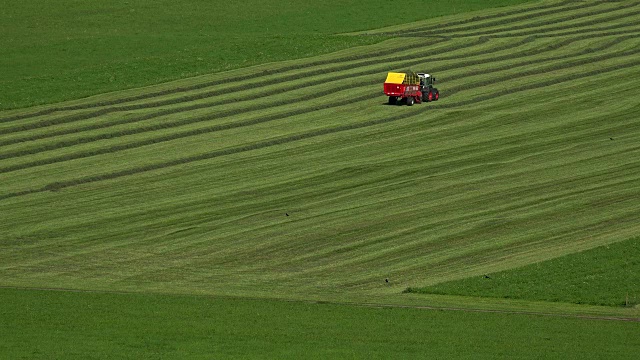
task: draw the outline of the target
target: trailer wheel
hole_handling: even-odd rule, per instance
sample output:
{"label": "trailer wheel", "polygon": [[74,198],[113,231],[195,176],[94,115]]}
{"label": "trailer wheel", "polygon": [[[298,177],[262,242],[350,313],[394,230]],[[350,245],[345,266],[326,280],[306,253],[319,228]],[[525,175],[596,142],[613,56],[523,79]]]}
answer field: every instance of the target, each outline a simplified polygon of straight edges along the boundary
{"label": "trailer wheel", "polygon": [[397,101],[397,97],[391,96],[389,96],[388,104],[389,103],[391,105],[395,105]]}
{"label": "trailer wheel", "polygon": [[408,106],[412,106],[413,105],[415,100],[414,101],[414,97],[407,97],[407,100],[406,101]]}

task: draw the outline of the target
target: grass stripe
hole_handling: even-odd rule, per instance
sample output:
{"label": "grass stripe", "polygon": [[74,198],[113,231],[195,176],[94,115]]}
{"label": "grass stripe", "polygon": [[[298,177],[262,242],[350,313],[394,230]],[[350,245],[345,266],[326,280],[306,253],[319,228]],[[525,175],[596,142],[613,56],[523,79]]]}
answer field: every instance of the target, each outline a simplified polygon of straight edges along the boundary
{"label": "grass stripe", "polygon": [[[601,24],[613,21],[620,20],[635,16],[640,12],[636,11],[629,11],[629,9],[637,7],[640,3],[631,3],[622,5],[614,8],[604,9],[600,9],[579,13],[573,13],[567,16],[558,18],[550,18],[538,22],[521,24],[508,27],[501,26],[493,30],[479,31],[474,31],[469,34],[464,34],[464,36],[494,35],[519,30],[528,30],[527,32],[517,33],[517,36],[538,34],[551,31],[571,29],[578,27],[588,28],[595,23]],[[619,12],[621,13],[601,18],[597,17],[611,12]],[[583,18],[589,18],[589,20],[580,22],[573,22]]]}
{"label": "grass stripe", "polygon": [[[245,75],[274,70],[259,81],[283,80],[279,83],[245,91],[232,82],[200,88],[201,84],[232,79],[234,72],[61,104],[9,112],[10,116],[69,106],[90,107],[2,123],[1,130],[35,127],[2,136],[1,168],[24,167],[0,174],[0,271],[4,285],[170,292],[325,299],[394,298],[400,303],[421,298],[401,290],[500,271],[634,237],[640,229],[637,220],[640,179],[638,135],[638,32],[634,8],[611,10],[631,3],[536,3],[550,8],[533,11],[528,7],[483,13],[476,18],[441,18],[452,29],[474,25],[479,33],[497,28],[489,23],[503,20],[506,32],[465,38],[401,39],[318,58],[251,68]],[[441,101],[409,107],[385,106],[379,85],[386,70],[426,69],[440,79]],[[112,105],[91,106],[138,96],[142,98]],[[209,91],[221,92],[215,99],[198,99]],[[584,26],[584,14],[594,13],[592,26]],[[513,19],[540,12],[550,13],[529,19]],[[528,30],[537,32],[531,36],[509,37]],[[549,12],[586,4],[582,9]],[[244,101],[228,102],[234,97],[247,97]],[[51,120],[62,123],[38,127]],[[263,91],[284,91],[266,96]]]}
{"label": "grass stripe", "polygon": [[[602,5],[594,2],[574,5],[569,2],[564,3],[552,4],[546,6],[526,8],[526,11],[517,11],[504,13],[500,12],[499,16],[477,17],[474,22],[479,22],[479,24],[471,25],[455,28],[446,27],[433,30],[433,26],[416,27],[412,26],[405,31],[397,32],[381,33],[385,35],[403,35],[415,32],[415,33],[430,34],[434,36],[441,35],[442,31],[453,32],[475,32],[480,29],[488,27],[501,26],[531,20],[540,17],[546,17],[553,15],[561,14],[564,12],[572,12],[577,10],[586,9]],[[492,20],[498,17],[498,20],[487,22],[483,22],[483,20]],[[546,11],[534,12],[538,10],[544,10]],[[519,15],[514,17],[509,17],[512,15]]]}
{"label": "grass stripe", "polygon": [[[0,173],[15,171],[28,168],[104,154],[108,154],[161,142],[170,141],[210,132],[215,132],[240,127],[248,126],[260,123],[277,120],[287,117],[309,113],[319,110],[339,106],[334,103],[330,103],[318,106],[300,109],[285,113],[278,113],[268,117],[232,123],[170,134],[132,143],[117,145],[89,152],[83,152],[33,161],[12,166],[0,167]],[[495,77],[490,80],[481,80],[475,83],[468,83],[462,86],[452,88],[447,93],[451,94],[468,89],[472,89],[482,86],[487,86],[510,81],[519,77],[531,76],[537,74],[543,74],[553,71],[571,68],[593,63],[637,54],[640,50],[636,49],[603,55],[549,66],[512,74],[508,74],[502,77]],[[92,139],[88,142],[97,140],[142,133],[166,127],[162,125],[149,128],[136,129],[115,134],[109,134]],[[363,101],[379,96],[371,93],[352,99],[356,101]],[[198,118],[198,122],[211,119],[205,116],[202,120]],[[455,107],[457,103],[451,103],[450,106]],[[232,110],[227,116],[234,115]],[[495,93],[489,97],[496,97]],[[251,110],[258,110],[260,107]]]}
{"label": "grass stripe", "polygon": [[[51,183],[40,189],[0,195],[0,200],[46,191],[57,191],[68,187],[100,181],[111,180],[117,178],[204,160],[260,149],[330,134],[378,125],[407,118],[406,113],[377,120],[368,121],[330,128],[326,128],[307,133],[288,136],[229,149],[220,150],[165,162],[158,163],[111,173],[80,178],[63,182]],[[425,107],[415,112],[413,116],[428,111],[432,108],[449,109],[478,103],[519,92],[537,89],[567,82],[577,79],[585,78],[618,70],[639,66],[640,62],[638,60],[610,66],[587,72],[581,72],[551,79],[543,83],[535,83],[492,93],[487,96],[483,96],[442,105],[435,105],[429,108]],[[581,66],[590,62],[581,62]],[[1,172],[8,172],[5,168]],[[8,169],[14,171],[19,169]]]}
{"label": "grass stripe", "polygon": [[[0,154],[0,159],[4,159],[32,154],[95,141],[103,139],[112,139],[121,136],[136,134],[186,125],[218,119],[240,114],[282,106],[281,101],[276,98],[274,102],[218,112],[213,115],[207,115],[158,124],[144,127],[109,133],[67,141],[25,150]],[[565,42],[524,51],[501,56],[495,56],[486,59],[466,61],[462,63],[456,63],[446,66],[434,66],[434,71],[444,71],[509,59],[515,59],[527,56],[536,55],[549,51],[556,50],[577,40],[572,39]],[[378,80],[374,80],[374,82],[362,81],[346,85],[343,81],[334,87],[312,93],[314,97],[318,98],[332,94],[341,88],[347,88],[356,89],[369,86]],[[255,119],[234,124],[216,125],[212,129],[220,127],[224,129],[231,127],[244,126],[243,124],[253,124]],[[303,94],[297,99],[290,99],[289,103],[308,101],[309,95]],[[156,114],[152,116],[144,116],[133,119],[133,122],[154,118]],[[599,48],[603,50],[616,44],[620,41],[614,41]],[[560,59],[573,57],[581,53],[560,57]],[[98,125],[97,128],[102,128],[108,125]],[[472,75],[468,74],[458,75],[463,77]],[[282,117],[292,116],[286,113]],[[371,94],[371,98],[379,95]],[[292,115],[299,114],[295,111]],[[85,130],[84,127],[77,130]],[[332,106],[339,106],[338,103]]]}

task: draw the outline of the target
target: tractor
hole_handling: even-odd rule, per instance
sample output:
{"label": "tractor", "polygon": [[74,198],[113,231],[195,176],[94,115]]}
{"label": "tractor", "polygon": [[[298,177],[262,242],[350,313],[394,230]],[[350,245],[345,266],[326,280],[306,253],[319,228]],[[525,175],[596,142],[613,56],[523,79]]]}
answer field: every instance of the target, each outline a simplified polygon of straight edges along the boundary
{"label": "tractor", "polygon": [[384,84],[384,92],[389,98],[389,104],[401,104],[406,103],[409,107],[416,103],[435,101],[439,100],[439,91],[433,86],[437,79],[426,73],[419,73],[409,72],[403,73],[389,72]]}

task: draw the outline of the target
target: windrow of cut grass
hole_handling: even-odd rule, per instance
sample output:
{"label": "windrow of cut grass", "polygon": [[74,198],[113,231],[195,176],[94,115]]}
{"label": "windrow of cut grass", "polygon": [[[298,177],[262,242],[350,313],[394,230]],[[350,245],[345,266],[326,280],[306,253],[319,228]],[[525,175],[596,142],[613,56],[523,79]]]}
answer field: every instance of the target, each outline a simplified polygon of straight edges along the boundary
{"label": "windrow of cut grass", "polygon": [[[151,91],[147,93],[135,95],[115,100],[92,102],[81,105],[76,105],[61,107],[54,106],[41,111],[33,115],[44,115],[59,111],[72,110],[77,110],[99,106],[106,106],[151,98],[165,95],[202,89],[203,87],[217,86],[229,83],[235,83],[245,80],[251,80],[258,76],[311,67],[316,67],[324,64],[364,58],[369,56],[368,51],[361,51],[356,55],[351,55],[345,56],[335,59],[330,57],[326,60],[299,61],[289,65],[279,66],[276,68],[261,69],[259,73],[249,69],[245,70],[239,75],[228,76],[222,75],[219,80],[199,82],[195,85],[190,85],[166,88],[160,91]],[[527,14],[540,8],[555,8],[562,7],[562,4],[555,4],[530,7],[510,12]],[[394,47],[390,49],[381,50],[377,49],[375,55],[385,54],[387,55],[396,53],[403,48],[415,48],[414,43],[400,48]],[[456,22],[445,20],[435,24],[440,30],[445,31]],[[3,119],[6,121],[21,119],[30,115],[23,114],[19,114]],[[476,16],[464,22],[478,22],[484,18]],[[489,17],[506,17],[504,14],[500,13]],[[514,19],[513,21],[518,21],[522,19]],[[217,94],[207,94],[210,96]]]}
{"label": "windrow of cut grass", "polygon": [[[479,30],[483,31],[488,28],[493,29],[510,29],[515,26],[520,27],[527,23],[526,27],[534,27],[539,25],[550,24],[562,19],[563,16],[565,20],[584,14],[595,15],[612,11],[611,9],[616,9],[620,6],[615,4],[616,7],[603,7],[602,4],[597,4],[593,2],[575,3],[572,4],[568,3],[557,3],[539,7],[527,6],[527,11],[500,12],[499,16],[475,16],[463,22],[459,23],[454,22],[444,29],[447,31],[447,35],[460,32],[470,34],[476,34]],[[405,35],[420,33],[421,34],[428,34],[439,35],[442,33],[435,27],[431,25],[429,20],[424,22],[428,25],[412,24],[403,24],[399,26],[392,27],[370,31],[362,32],[368,34]],[[588,10],[596,6],[598,10]],[[543,21],[538,19],[543,17]],[[395,31],[388,31],[392,29]]]}
{"label": "windrow of cut grass", "polygon": [[107,3],[91,0],[80,3],[70,0],[61,0],[55,3],[6,3],[0,17],[0,48],[4,49],[0,67],[7,70],[0,73],[0,109],[9,109],[61,101],[191,77],[204,74],[329,53],[356,46],[377,43],[386,37],[348,37],[337,35],[347,32],[378,28],[390,25],[481,9],[526,3],[531,0],[490,0],[479,2],[435,0],[427,4],[417,0],[410,0],[403,5],[414,10],[402,16],[387,16],[396,7],[383,0],[372,0],[363,12],[361,3],[351,0],[330,0],[319,3],[276,2],[271,0],[229,1],[222,6],[218,3],[186,0],[179,4],[166,1],[138,0],[134,2],[118,0]]}
{"label": "windrow of cut grass", "polygon": [[[297,109],[292,112],[277,113],[267,116],[260,114],[257,118],[242,121],[178,132],[172,131],[165,134],[157,134],[151,139],[144,133],[174,127],[175,125],[160,124],[144,128],[131,129],[109,134],[100,135],[80,141],[76,140],[68,143],[57,143],[47,149],[28,150],[11,154],[7,154],[6,158],[35,154],[51,149],[53,150],[85,143],[92,143],[98,140],[115,138],[143,133],[142,140],[107,147],[103,146],[99,149],[85,150],[56,157],[48,157],[44,159],[0,168],[0,172],[11,172],[27,168],[112,153],[153,144],[199,135],[206,133],[223,131],[228,129],[247,126],[305,114],[329,107],[334,107],[333,103],[337,97],[341,97],[339,92],[331,88],[328,92],[335,97],[327,96],[329,105],[322,104],[314,105],[312,100],[305,109]],[[593,57],[587,57],[583,59],[570,62],[563,61],[561,66],[555,64],[550,66],[538,68],[514,74],[508,72],[501,77],[497,77],[489,81],[485,80],[468,83],[458,88],[451,88],[453,93],[469,88],[475,88],[509,81],[519,77],[529,77],[586,65],[621,57],[630,57],[638,53],[640,49],[635,49]],[[490,93],[489,98],[493,98],[513,93],[514,89],[510,88],[501,92]],[[567,77],[570,79],[587,76],[583,71],[577,74],[567,75],[556,81],[566,81]],[[369,93],[351,100],[362,101],[372,98]],[[524,90],[542,86],[540,82],[536,80],[532,85],[525,86]],[[622,66],[637,66],[636,61],[626,64],[614,66],[610,68],[614,70]],[[482,101],[482,96],[462,102],[466,104]],[[203,122],[211,118],[206,115],[202,117],[196,117],[194,122]],[[179,120],[178,125],[189,124],[195,119]],[[460,103],[453,102],[443,106],[447,108],[460,106]],[[597,68],[596,73],[610,71],[607,69]],[[326,131],[342,131],[343,125],[335,129]],[[227,115],[234,115],[234,111],[229,111]],[[359,87],[346,85],[351,89]],[[260,107],[249,109],[255,111]],[[225,118],[224,111],[221,116]],[[315,132],[310,136],[316,136]]]}
{"label": "windrow of cut grass", "polygon": [[[499,34],[498,36],[526,36],[572,29],[582,28],[582,32],[602,31],[603,27],[595,28],[592,27],[593,24],[604,24],[623,19],[629,19],[638,14],[638,3],[627,3],[608,9],[603,9],[599,8],[592,11],[586,11],[578,14],[574,13],[564,17],[561,11],[560,13],[554,12],[554,16],[546,16],[544,20],[536,22],[527,22],[520,24],[506,27],[504,24],[497,24],[495,28],[487,30],[474,29],[474,36],[487,36]],[[470,29],[464,29],[461,34],[451,34],[452,37],[467,37]],[[614,29],[622,26],[626,26],[626,22],[621,24],[616,24],[608,25],[605,29]],[[423,36],[430,34],[428,33],[411,32],[410,35],[414,36],[418,35]],[[591,3],[585,6],[592,6],[595,4]],[[516,32],[514,31],[525,30],[527,31]],[[483,29],[490,26],[482,26]],[[610,15],[613,11],[614,15]]]}
{"label": "windrow of cut grass", "polygon": [[[223,89],[212,92],[207,92],[193,95],[189,97],[183,97],[166,101],[156,102],[152,105],[148,103],[144,103],[136,106],[136,105],[117,108],[112,108],[106,111],[120,111],[133,110],[150,106],[154,106],[169,105],[178,102],[185,102],[222,94],[227,93],[234,90],[239,91],[246,89],[246,85],[238,85],[233,89]],[[41,123],[35,126],[45,126],[48,124],[55,124],[59,121],[72,121],[78,118],[78,116],[73,116],[72,119],[65,118],[52,122],[50,118],[45,124]],[[280,77],[279,82],[291,80],[291,75]],[[306,77],[309,75],[304,73],[296,75],[302,78]],[[91,114],[94,116],[105,113],[104,110],[100,112]],[[274,82],[273,79],[269,81],[263,82],[263,84],[270,84]],[[251,75],[246,77],[246,79],[253,79],[255,76]],[[382,59],[382,61],[390,61],[390,59]],[[9,133],[16,130],[9,129]],[[361,66],[364,64],[356,64],[356,66]],[[80,119],[84,118],[84,116],[80,116]],[[234,79],[226,79],[230,81]],[[433,50],[438,51],[438,49],[434,49]],[[416,54],[412,55],[416,57]],[[262,84],[257,86],[263,86]],[[156,93],[155,95],[160,95]]]}
{"label": "windrow of cut grass", "polygon": [[[461,64],[457,63],[442,67],[435,66],[436,70],[444,71],[489,62],[496,63],[500,60],[525,57],[529,60],[517,65],[507,64],[497,69],[504,70],[515,67],[529,66],[550,60],[565,60],[595,52],[600,55],[588,57],[572,62],[562,62],[560,66],[556,64],[543,68],[532,69],[515,75],[506,73],[503,77],[497,77],[489,81],[467,82],[463,86],[450,88],[445,94],[450,95],[461,90],[503,82],[517,76],[528,76],[553,70],[557,70],[622,56],[628,56],[637,53],[636,48],[609,54],[602,52],[607,48],[627,39],[621,38],[598,47],[589,47],[576,54],[563,55],[541,60],[536,55],[558,48],[555,46],[542,49],[536,48],[511,55],[494,55],[494,57],[477,60],[468,60]],[[277,95],[274,100],[268,99],[264,102],[254,101],[255,105],[249,107],[240,106],[216,113],[159,123],[155,122],[143,127],[129,128],[113,132],[101,133],[90,137],[76,138],[36,148],[29,146],[26,150],[22,150],[0,154],[0,158],[12,158],[96,141],[104,139],[112,139],[120,137],[183,126],[195,123],[200,123],[246,113],[282,106]],[[185,132],[179,133],[173,132],[163,137],[154,139],[144,139],[139,146],[143,146],[154,142],[165,141],[193,135],[208,131],[219,131],[233,127],[253,124],[256,120],[249,120]],[[338,92],[335,87],[315,87],[311,93],[299,95],[298,102],[309,101],[309,96],[324,97]],[[373,76],[364,80],[360,78],[355,78],[352,83],[341,83],[340,86],[352,89],[369,86],[377,81]],[[142,115],[142,117],[125,119],[125,123],[141,121],[141,119],[148,120],[149,115]],[[281,114],[280,118],[296,115],[300,113],[299,109],[291,113]],[[454,76],[466,79],[474,73],[461,73]],[[101,123],[97,127],[102,128],[111,126],[113,122]],[[309,112],[319,109],[310,105],[304,112]],[[1,171],[12,171],[17,168],[5,168]],[[271,117],[257,121],[271,121]],[[483,69],[488,72],[497,71],[494,69]],[[128,148],[138,146],[131,143]],[[55,158],[48,160],[55,163]],[[123,122],[116,120],[116,124]]]}
{"label": "windrow of cut grass", "polygon": [[[0,158],[12,158],[49,150],[53,150],[61,148],[104,139],[109,139],[157,130],[168,129],[196,123],[207,122],[259,110],[263,112],[267,109],[281,107],[283,106],[277,95],[272,99],[253,101],[251,106],[228,104],[227,109],[217,112],[213,115],[206,113],[206,115],[161,122],[147,120],[161,116],[166,116],[166,110],[134,117],[128,117],[121,120],[116,119],[106,122],[101,122],[83,127],[72,127],[59,133],[41,133],[50,137],[57,135],[100,129],[113,126],[124,125],[145,121],[147,126],[129,127],[124,130],[115,129],[111,132],[96,133],[89,137],[75,137],[36,148],[29,146],[24,150],[2,153]],[[518,53],[514,55],[495,55],[491,58],[454,63],[446,66],[435,66],[436,70],[442,71],[475,65],[507,59],[542,53],[551,49],[536,47],[523,53]],[[323,97],[336,93],[336,84],[328,84],[324,86],[316,86],[307,93],[302,92],[295,98],[291,99],[291,102],[309,102],[310,97],[316,98]],[[343,82],[338,85],[352,90],[364,87],[370,87],[372,83],[378,84],[379,80],[371,76],[366,78],[358,77],[351,79],[349,83]],[[188,106],[189,110],[196,108],[200,111],[209,110],[210,104],[206,103],[206,109],[201,110],[199,106]],[[242,126],[245,121],[222,125],[224,126]],[[534,64],[540,60],[533,58],[524,64]],[[461,73],[457,77],[467,77],[474,73]],[[575,57],[575,53],[561,57],[561,59]],[[446,94],[451,94],[458,90],[450,89]],[[186,112],[185,108],[179,108],[180,112]],[[28,140],[24,138],[19,142],[23,143]],[[182,135],[173,133],[174,136],[180,137]],[[605,44],[604,48],[614,44]],[[308,111],[313,111],[313,107],[309,107]],[[189,114],[198,113],[192,110]],[[34,141],[33,136],[29,140]],[[275,95],[280,93],[276,90]],[[510,67],[513,65],[504,65]]]}
{"label": "windrow of cut grass", "polygon": [[[236,96],[222,103],[226,103],[232,100],[243,100],[236,97],[238,93],[247,94],[247,100],[271,95],[275,92],[299,91],[301,87],[312,87],[328,82],[342,80],[365,74],[378,74],[372,71],[354,74],[353,71],[344,71],[359,68],[363,68],[373,65],[385,65],[392,61],[405,60],[414,61],[426,52],[421,48],[427,44],[412,42],[412,47],[405,56],[402,50],[391,57],[366,56],[369,60],[353,62],[348,59],[343,61],[348,64],[334,65],[342,61],[331,61],[331,68],[327,69],[323,66],[309,71],[289,70],[274,77],[264,74],[241,78],[231,86],[222,88],[216,87],[212,90],[155,101],[109,108],[87,113],[61,117],[53,119],[49,118],[25,126],[23,122],[17,126],[4,128],[2,132],[8,134],[16,132],[89,119],[113,112],[121,112],[186,103],[213,97],[225,97]],[[462,42],[452,45],[448,44],[441,48],[429,49],[428,54],[436,51],[448,54],[460,50],[488,42],[487,38],[466,42]],[[312,81],[310,78],[318,75],[323,76],[321,80]],[[153,93],[154,97],[165,97],[165,93]],[[274,90],[269,88],[282,83],[280,89]],[[343,72],[342,75],[327,76],[335,72]],[[456,57],[458,58],[470,55],[464,52]],[[482,49],[483,53],[494,51],[493,49]],[[218,84],[214,83],[206,86],[209,88]],[[506,49],[504,45],[495,51]],[[8,117],[7,122],[17,120]],[[258,95],[251,93],[258,90]],[[39,113],[34,116],[42,115]]]}
{"label": "windrow of cut grass", "polygon": [[[409,36],[316,58],[273,64],[58,104],[0,113],[0,245],[0,285],[331,299],[398,294],[404,289],[505,270],[637,236],[640,225],[635,219],[640,189],[638,122],[640,27],[632,25],[640,19],[633,2],[552,2],[429,22],[443,31],[433,39],[422,23],[380,31]],[[389,106],[380,88],[387,71],[411,69],[433,73],[443,98],[437,102],[407,106]]]}

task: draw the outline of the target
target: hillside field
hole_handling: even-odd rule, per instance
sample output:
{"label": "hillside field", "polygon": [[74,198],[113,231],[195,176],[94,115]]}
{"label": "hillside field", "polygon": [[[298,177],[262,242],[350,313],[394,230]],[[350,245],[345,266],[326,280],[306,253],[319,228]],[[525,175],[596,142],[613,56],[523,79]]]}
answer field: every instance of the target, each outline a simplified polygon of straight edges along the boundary
{"label": "hillside field", "polygon": [[418,357],[445,357],[461,359],[493,358],[578,359],[633,358],[640,348],[637,338],[638,323],[541,316],[455,311],[436,311],[391,307],[366,307],[350,305],[211,297],[138,294],[75,293],[71,292],[5,289],[0,292],[3,305],[0,309],[0,337],[11,342],[0,342],[0,352],[5,358],[20,359],[76,358],[80,359],[147,358],[205,358],[244,359],[248,358],[309,359],[345,358],[380,359]]}
{"label": "hillside field", "polygon": [[266,63],[325,54],[352,47],[380,42],[386,37],[344,37],[341,33],[370,29],[481,9],[524,3],[531,0],[429,0],[406,0],[400,5],[383,0],[369,0],[364,7],[362,1],[348,0],[299,1],[293,0],[183,0],[179,2],[163,0],[112,0],[107,2],[96,0],[59,0],[52,2],[0,0],[0,70],[0,110],[19,108],[68,100],[125,89],[134,88],[205,74]]}
{"label": "hillside field", "polygon": [[[81,342],[101,333],[67,328],[68,303],[80,309],[71,326],[85,324],[93,313],[85,308],[110,308],[104,304],[123,302],[106,337],[94,343],[107,348],[111,341],[125,341],[124,348],[141,344],[168,355],[216,351],[226,355],[260,357],[259,352],[240,354],[201,343],[190,349],[188,334],[162,349],[163,340],[176,335],[169,329],[139,338],[157,323],[122,325],[117,322],[145,318],[145,304],[159,302],[159,323],[184,327],[172,314],[182,307],[204,340],[217,338],[235,348],[251,340],[261,343],[269,357],[292,357],[308,351],[309,335],[321,343],[311,355],[326,358],[333,347],[337,357],[388,358],[391,354],[420,355],[430,338],[435,357],[515,357],[582,358],[581,352],[597,358],[628,357],[640,348],[637,334],[638,306],[621,306],[620,294],[597,293],[606,300],[582,300],[589,290],[563,292],[560,298],[544,285],[516,297],[507,292],[532,274],[544,274],[549,283],[581,285],[581,277],[597,274],[599,282],[637,297],[638,276],[616,274],[621,266],[637,266],[632,251],[625,251],[621,244],[636,244],[640,227],[640,121],[640,1],[543,1],[422,20],[412,19],[374,30],[365,22],[347,30],[344,50],[298,59],[275,62],[44,105],[0,111],[0,300],[11,304],[0,314],[10,324],[20,324],[26,315],[36,319],[1,350],[29,358],[17,349],[52,329],[37,326],[48,318]],[[437,77],[441,100],[409,107],[388,105],[381,86],[388,71],[427,71]],[[352,312],[354,320],[314,334],[323,313],[333,320]],[[407,343],[384,350],[373,346],[376,331]],[[222,314],[237,308],[272,314],[255,323],[250,311],[238,311],[237,324]],[[484,273],[503,279],[502,288],[482,289]],[[209,336],[216,316],[231,332]],[[360,333],[361,346],[329,341]],[[286,331],[271,333],[261,329],[278,318]],[[456,346],[460,336],[491,343],[478,349],[477,343]],[[80,345],[72,355],[80,357],[89,349]],[[39,308],[44,303],[46,314],[19,310]],[[603,261],[592,274],[588,261]],[[426,323],[442,324],[437,335]],[[535,339],[526,350],[520,346],[533,335]],[[63,351],[51,342],[44,350]],[[544,348],[545,339],[562,339]],[[287,307],[297,315],[286,321]],[[431,294],[403,293],[408,288]],[[568,266],[585,271],[562,272]]]}
{"label": "hillside field", "polygon": [[492,274],[487,274],[434,285],[422,288],[408,288],[405,292],[457,295],[481,297],[511,298],[584,304],[633,307],[640,304],[640,237],[627,240],[554,259]]}

